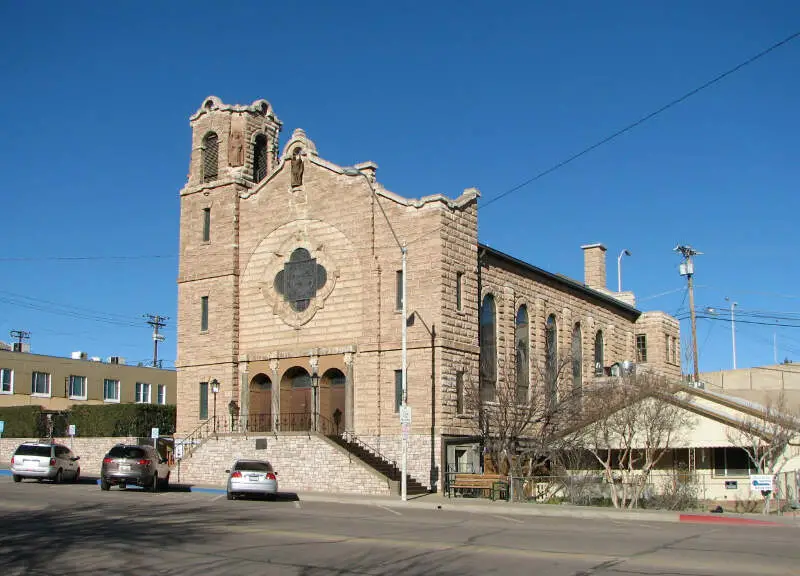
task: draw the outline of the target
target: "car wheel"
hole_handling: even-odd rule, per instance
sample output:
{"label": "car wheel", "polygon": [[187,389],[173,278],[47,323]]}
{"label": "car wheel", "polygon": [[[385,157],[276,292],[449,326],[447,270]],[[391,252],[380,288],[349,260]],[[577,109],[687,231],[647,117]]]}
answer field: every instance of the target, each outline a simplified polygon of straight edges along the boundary
{"label": "car wheel", "polygon": [[106,491],[110,490],[110,486],[109,482],[104,479],[101,479],[101,481],[100,486],[102,491]]}
{"label": "car wheel", "polygon": [[74,483],[77,483],[79,479],[80,475],[80,468],[77,468],[72,479],[73,484]]}
{"label": "car wheel", "polygon": [[54,483],[58,484],[62,483],[63,478],[63,474],[62,469],[59,469],[56,474],[54,478]]}
{"label": "car wheel", "polygon": [[235,498],[234,494],[229,491],[227,493],[227,500],[234,500]]}
{"label": "car wheel", "polygon": [[151,487],[151,491],[153,492],[157,492],[158,491],[159,483],[158,473],[156,471],[153,476]]}
{"label": "car wheel", "polygon": [[164,490],[168,489],[170,476],[170,473],[168,472],[167,476],[162,480],[160,488]]}
{"label": "car wheel", "polygon": [[17,483],[21,482],[22,478],[21,476],[17,475],[13,475],[13,481]]}

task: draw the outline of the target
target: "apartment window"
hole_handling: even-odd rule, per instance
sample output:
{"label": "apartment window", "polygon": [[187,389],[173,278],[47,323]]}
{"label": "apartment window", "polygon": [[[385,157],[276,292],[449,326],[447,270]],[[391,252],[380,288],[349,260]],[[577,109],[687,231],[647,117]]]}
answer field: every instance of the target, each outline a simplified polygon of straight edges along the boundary
{"label": "apartment window", "polygon": [[403,397],[402,382],[402,370],[394,370],[395,380],[395,413],[399,413],[400,407],[402,404]]}
{"label": "apartment window", "polygon": [[216,180],[218,173],[219,141],[218,137],[216,133],[210,132],[203,138],[202,153],[203,179],[206,182]]}
{"label": "apartment window", "polygon": [[456,410],[457,414],[464,414],[464,373],[460,371],[456,373]]}
{"label": "apartment window", "polygon": [[120,381],[112,379],[104,379],[103,392],[104,396],[103,397],[105,402],[120,402]]}
{"label": "apartment window", "polygon": [[209,386],[208,382],[200,382],[199,387],[199,419],[204,420],[208,420],[208,402]]}
{"label": "apartment window", "polygon": [[396,271],[396,310],[401,311],[403,307],[403,274],[402,270]]}
{"label": "apartment window", "polygon": [[458,311],[463,311],[463,301],[462,297],[463,283],[463,272],[458,272],[456,275],[456,307]]}
{"label": "apartment window", "polygon": [[636,334],[636,362],[647,363],[647,340],[645,334]]}
{"label": "apartment window", "polygon": [[210,230],[211,218],[210,220],[211,208],[207,207],[203,209],[203,220],[202,239],[205,243],[210,241]]}
{"label": "apartment window", "polygon": [[137,382],[135,390],[135,402],[138,403],[147,404],[151,403],[151,387],[149,383]]}
{"label": "apartment window", "polygon": [[166,405],[166,395],[167,393],[165,385],[158,385],[157,390],[157,404],[162,405]]}
{"label": "apartment window", "polygon": [[87,396],[87,381],[85,376],[71,375],[69,377],[68,395],[70,399],[80,399],[85,400]]}
{"label": "apartment window", "polygon": [[51,397],[51,377],[49,373],[39,372],[34,371],[32,374],[32,396],[42,396]]}
{"label": "apartment window", "polygon": [[0,394],[13,394],[13,370],[5,368],[0,368]]}
{"label": "apartment window", "polygon": [[201,296],[201,309],[200,330],[203,332],[208,331],[209,302],[209,296]]}

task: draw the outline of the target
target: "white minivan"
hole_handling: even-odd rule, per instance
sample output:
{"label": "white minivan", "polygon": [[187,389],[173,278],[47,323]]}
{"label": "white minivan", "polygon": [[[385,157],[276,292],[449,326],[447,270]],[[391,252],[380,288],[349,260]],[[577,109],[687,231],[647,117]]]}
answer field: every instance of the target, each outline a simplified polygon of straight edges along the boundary
{"label": "white minivan", "polygon": [[14,482],[21,482],[22,478],[49,479],[59,483],[67,479],[76,483],[80,475],[80,467],[78,463],[80,457],[75,455],[68,447],[59,444],[39,442],[41,443],[23,443],[16,450],[11,460],[11,471]]}

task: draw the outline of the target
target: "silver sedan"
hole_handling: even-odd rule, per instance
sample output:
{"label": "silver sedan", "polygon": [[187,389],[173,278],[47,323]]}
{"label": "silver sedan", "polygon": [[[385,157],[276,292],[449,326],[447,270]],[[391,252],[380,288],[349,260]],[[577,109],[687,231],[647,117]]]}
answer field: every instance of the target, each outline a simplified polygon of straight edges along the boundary
{"label": "silver sedan", "polygon": [[225,472],[229,474],[227,484],[227,499],[231,500],[244,495],[261,495],[274,498],[278,491],[277,473],[268,461],[240,459],[235,462],[232,468]]}

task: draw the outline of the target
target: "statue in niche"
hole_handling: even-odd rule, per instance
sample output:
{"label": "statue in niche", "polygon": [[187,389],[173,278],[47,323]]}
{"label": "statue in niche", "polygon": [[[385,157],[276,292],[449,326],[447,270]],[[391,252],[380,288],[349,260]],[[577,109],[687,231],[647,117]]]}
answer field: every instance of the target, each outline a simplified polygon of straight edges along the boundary
{"label": "statue in niche", "polygon": [[233,167],[243,166],[244,162],[244,138],[242,130],[236,129],[231,131],[230,139],[229,160],[229,164]]}
{"label": "statue in niche", "polygon": [[303,161],[301,155],[301,150],[299,147],[294,149],[291,160],[291,187],[297,187],[302,186],[303,174],[304,170]]}

